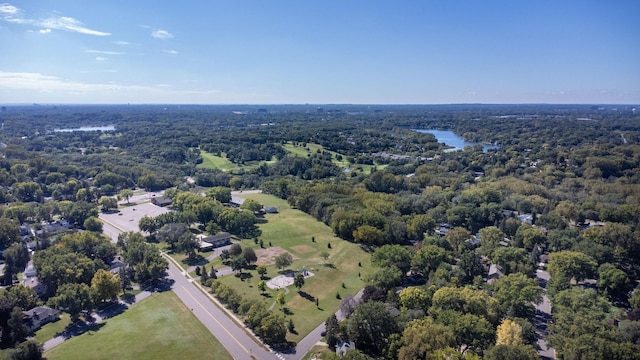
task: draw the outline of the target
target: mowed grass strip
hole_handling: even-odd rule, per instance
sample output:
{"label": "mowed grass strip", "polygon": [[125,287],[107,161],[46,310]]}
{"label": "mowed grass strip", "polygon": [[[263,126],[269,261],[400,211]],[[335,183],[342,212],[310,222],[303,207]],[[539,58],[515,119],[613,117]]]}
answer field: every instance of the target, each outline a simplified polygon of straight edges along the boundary
{"label": "mowed grass strip", "polygon": [[67,341],[48,351],[44,355],[48,360],[65,359],[203,359],[233,359],[217,340],[194,316],[173,292],[158,293],[132,306],[122,314],[106,321],[99,330],[89,332]]}
{"label": "mowed grass strip", "polygon": [[[292,314],[287,316],[293,320],[297,334],[287,334],[290,341],[298,341],[324,321],[340,307],[341,299],[335,298],[338,292],[342,298],[349,294],[354,295],[365,285],[363,280],[372,270],[369,260],[370,256],[357,245],[335,237],[331,228],[300,211],[290,207],[286,201],[270,195],[262,194],[237,194],[243,198],[256,200],[265,206],[275,206],[279,213],[265,215],[266,222],[259,225],[262,231],[261,238],[267,248],[270,241],[273,246],[282,248],[293,255],[295,261],[288,269],[297,270],[304,268],[314,273],[313,277],[307,278],[300,295],[295,287],[290,286],[285,306]],[[220,281],[233,287],[245,298],[264,302],[270,306],[275,300],[277,291],[269,289],[263,297],[258,289],[259,276],[256,271],[245,271],[246,275],[244,281],[235,276],[221,276]],[[271,263],[267,268],[267,278],[277,277],[279,270]],[[242,247],[260,248],[250,240],[242,240]],[[326,261],[320,255],[324,250],[330,255]],[[319,298],[319,309],[315,303],[314,298]],[[276,305],[275,310],[280,312],[280,307]]]}
{"label": "mowed grass strip", "polygon": [[212,169],[216,168],[225,171],[234,170],[238,168],[238,166],[230,161],[224,156],[217,156],[212,153],[207,152],[203,150],[200,150],[201,158],[202,156],[203,162],[197,165],[197,167]]}

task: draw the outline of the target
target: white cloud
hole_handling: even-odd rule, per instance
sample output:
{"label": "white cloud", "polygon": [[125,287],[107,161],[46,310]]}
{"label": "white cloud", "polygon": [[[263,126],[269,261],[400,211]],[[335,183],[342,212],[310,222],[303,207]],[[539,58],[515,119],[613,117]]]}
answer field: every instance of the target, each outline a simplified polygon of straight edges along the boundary
{"label": "white cloud", "polygon": [[0,89],[17,90],[46,91],[113,91],[125,89],[134,90],[149,90],[149,87],[137,86],[125,86],[114,84],[101,84],[83,83],[63,80],[58,77],[44,75],[37,73],[9,72],[0,71]]}
{"label": "white cloud", "polygon": [[45,27],[86,34],[88,35],[103,36],[107,36],[111,35],[110,33],[89,29],[83,26],[83,23],[73,18],[69,17],[56,17],[54,18],[50,18],[43,20],[41,20],[40,24]]}
{"label": "white cloud", "polygon": [[95,60],[100,61],[104,61],[108,60],[108,58],[99,56],[95,58]]}
{"label": "white cloud", "polygon": [[20,9],[12,5],[6,3],[0,5],[0,19],[10,23],[25,25],[30,25],[35,27],[44,28],[44,32],[40,33],[48,33],[52,29],[68,31],[97,36],[107,36],[112,35],[109,33],[86,28],[83,23],[76,19],[71,17],[61,16],[56,16],[43,19],[32,19],[26,18],[20,15]]}
{"label": "white cloud", "polygon": [[95,50],[85,50],[86,53],[94,54],[111,55],[121,55],[125,53],[121,52],[107,51]]}
{"label": "white cloud", "polygon": [[151,32],[151,34],[154,38],[163,39],[169,39],[174,38],[174,35],[167,31],[165,30],[159,29]]}
{"label": "white cloud", "polygon": [[112,41],[113,44],[124,46],[130,45],[132,44],[126,41]]}
{"label": "white cloud", "polygon": [[20,10],[16,7],[12,5],[6,3],[4,4],[0,4],[0,13],[5,14],[9,14],[14,15],[18,13],[19,11]]}
{"label": "white cloud", "polygon": [[51,29],[46,28],[48,29],[43,29],[39,30],[39,33],[43,34],[47,34],[51,33]]}
{"label": "white cloud", "polygon": [[165,51],[165,53],[173,55],[177,54],[179,53],[175,50],[163,50],[164,53]]}
{"label": "white cloud", "polygon": [[[25,92],[31,101],[41,101],[37,94],[54,94],[67,102],[72,102],[80,100],[76,95],[82,95],[84,100],[96,102],[96,99],[110,99],[106,102],[130,102],[134,99],[145,99],[149,102],[159,102],[176,101],[176,96],[195,95],[200,97],[199,103],[210,103],[212,100],[211,96],[216,96],[220,95],[220,90],[175,90],[166,84],[161,84],[154,86],[124,85],[113,83],[84,83],[66,80],[58,77],[45,75],[38,73],[10,72],[0,71],[0,93],[12,95]],[[188,102],[191,97],[182,97],[184,102]],[[109,72],[116,72],[112,70],[105,70]]]}

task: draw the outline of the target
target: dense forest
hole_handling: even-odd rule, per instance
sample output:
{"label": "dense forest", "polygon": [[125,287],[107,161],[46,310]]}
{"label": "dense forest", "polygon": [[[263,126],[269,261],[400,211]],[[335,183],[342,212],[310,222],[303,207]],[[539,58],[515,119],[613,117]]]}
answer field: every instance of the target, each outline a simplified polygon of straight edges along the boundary
{"label": "dense forest", "polygon": [[[174,202],[177,214],[154,220],[153,231],[164,225],[199,222],[246,239],[256,236],[255,219],[221,206],[215,191],[257,189],[279,197],[331,227],[336,236],[366,248],[379,270],[368,279],[362,303],[349,309],[346,321],[327,320],[327,342],[332,346],[344,338],[354,342],[361,357],[413,359],[488,359],[537,358],[536,322],[541,320],[533,305],[548,295],[554,310],[546,339],[561,359],[632,359],[640,353],[640,291],[635,291],[640,274],[640,116],[632,106],[541,105],[343,106],[33,106],[4,106],[0,115],[0,202],[0,247],[4,253],[4,285],[10,285],[29,260],[19,234],[19,225],[63,218],[78,228],[94,230],[98,206],[109,207],[107,199],[129,189],[166,190]],[[64,304],[66,297],[86,297],[93,279],[118,250],[91,231],[64,237],[57,246],[36,253],[34,264],[45,277],[49,302]],[[152,266],[138,268],[136,282],[160,277],[165,266],[144,240],[132,233],[118,244],[127,259]],[[16,309],[31,306],[9,288],[0,294],[0,323],[3,347],[23,346],[26,330],[15,327]],[[476,144],[454,152],[431,135],[415,129],[449,130]],[[62,280],[54,276],[60,263],[73,263],[79,271]],[[234,167],[225,171],[204,164],[207,156],[226,159]],[[550,278],[541,288],[536,269],[548,271]],[[83,127],[109,127],[102,130],[78,131]],[[297,156],[291,149],[302,149],[307,156]],[[204,191],[210,196],[197,198],[192,194]],[[494,144],[496,148],[485,150],[482,144]]]}

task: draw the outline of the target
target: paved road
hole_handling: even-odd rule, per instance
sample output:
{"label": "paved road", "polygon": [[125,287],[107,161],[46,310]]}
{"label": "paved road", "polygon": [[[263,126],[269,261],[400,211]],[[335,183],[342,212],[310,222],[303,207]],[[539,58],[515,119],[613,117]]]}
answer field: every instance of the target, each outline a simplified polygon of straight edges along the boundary
{"label": "paved road", "polygon": [[[321,333],[325,331],[325,325],[323,321],[318,327],[313,330],[304,338],[299,342],[294,350],[288,353],[283,354],[286,360],[299,360],[303,358],[311,349],[315,345],[320,342],[322,337]],[[354,305],[360,302],[363,292],[361,289],[353,298]],[[339,308],[335,315],[339,321],[343,320],[345,317]]]}
{"label": "paved road", "polygon": [[555,350],[547,345],[546,338],[548,334],[548,323],[551,318],[551,305],[548,297],[546,294],[546,285],[550,277],[549,273],[543,270],[537,269],[536,275],[544,291],[542,302],[536,305],[536,316],[533,321],[536,329],[536,334],[538,335],[538,339],[537,343],[540,349],[538,352],[542,359],[555,359]]}
{"label": "paved road", "polygon": [[222,344],[234,359],[282,359],[276,355],[254,341],[253,337],[247,334],[244,328],[239,325],[229,318],[226,313],[213,303],[211,298],[198,289],[173,262],[169,262],[168,278],[174,281],[172,287],[172,289],[186,306],[192,309],[193,313]]}

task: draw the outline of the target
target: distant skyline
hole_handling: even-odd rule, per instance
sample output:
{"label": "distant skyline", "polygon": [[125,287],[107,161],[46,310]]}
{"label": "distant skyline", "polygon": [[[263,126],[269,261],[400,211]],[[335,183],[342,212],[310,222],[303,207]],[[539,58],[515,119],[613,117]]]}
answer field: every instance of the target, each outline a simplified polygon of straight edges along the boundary
{"label": "distant skyline", "polygon": [[640,0],[524,1],[503,0],[379,1],[203,1],[161,2],[145,0],[127,1],[120,0],[81,2],[68,0],[0,2],[0,103],[101,104],[324,104],[331,103],[376,104],[529,103],[640,104]]}

